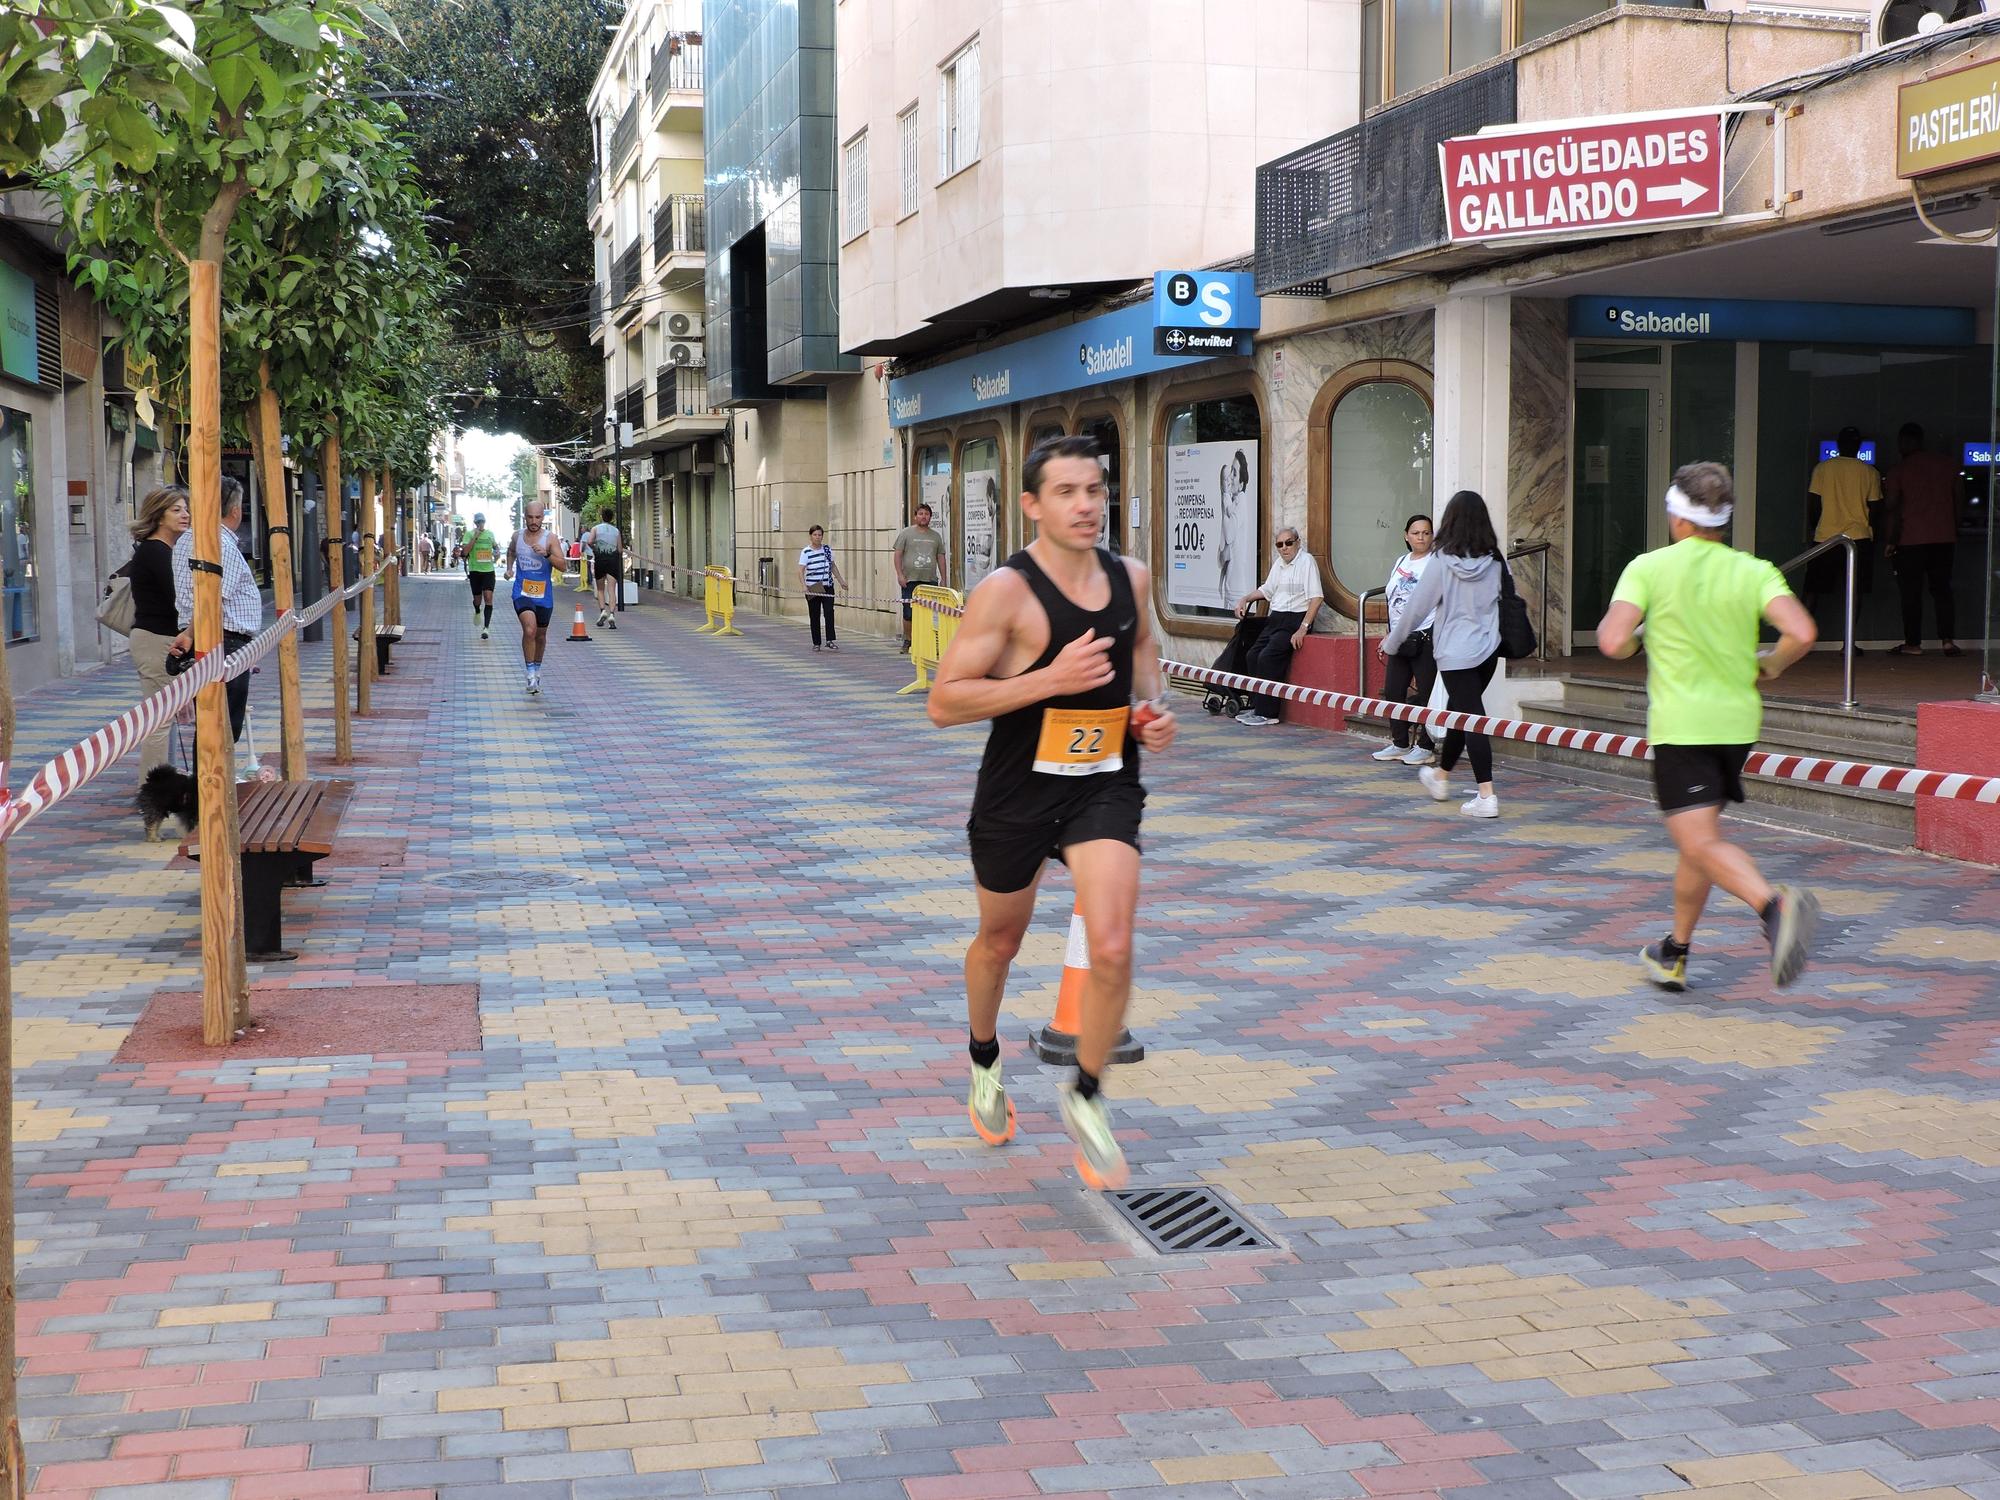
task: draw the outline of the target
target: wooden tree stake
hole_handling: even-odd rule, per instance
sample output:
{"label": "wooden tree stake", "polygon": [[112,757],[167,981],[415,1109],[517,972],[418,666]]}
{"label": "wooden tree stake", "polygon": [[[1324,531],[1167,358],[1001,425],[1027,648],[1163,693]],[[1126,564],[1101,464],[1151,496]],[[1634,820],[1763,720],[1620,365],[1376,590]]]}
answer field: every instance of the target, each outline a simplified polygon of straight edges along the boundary
{"label": "wooden tree stake", "polygon": [[[281,615],[294,607],[294,552],[289,527],[278,396],[270,381],[269,358],[259,364],[259,393],[253,430],[260,482],[264,492],[275,606]],[[296,631],[284,638],[278,646],[283,770],[286,781],[302,781],[308,773],[302,710],[298,637]]]}
{"label": "wooden tree stake", "polygon": [[[238,1018],[247,1008],[247,995],[239,992],[244,962],[232,737],[223,682],[202,687],[195,700],[201,862],[204,1044],[223,1047],[233,1039]],[[223,649],[220,501],[220,262],[207,259],[190,262],[190,403],[189,464],[193,557],[198,565],[194,573],[194,644],[198,655]]]}

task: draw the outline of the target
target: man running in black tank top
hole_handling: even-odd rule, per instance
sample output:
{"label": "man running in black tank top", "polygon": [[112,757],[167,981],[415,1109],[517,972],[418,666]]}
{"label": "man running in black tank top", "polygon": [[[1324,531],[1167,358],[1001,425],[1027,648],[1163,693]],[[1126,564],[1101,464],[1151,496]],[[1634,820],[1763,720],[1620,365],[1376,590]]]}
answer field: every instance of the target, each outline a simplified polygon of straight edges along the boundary
{"label": "man running in black tank top", "polygon": [[[997,1026],[1008,969],[1029,924],[1044,863],[1053,854],[1070,868],[1090,948],[1091,962],[1076,1053],[1077,1077],[1059,1096],[1064,1123],[1077,1143],[1078,1171],[1093,1188],[1117,1188],[1127,1175],[1099,1088],[1110,1051],[1122,1031],[1131,982],[1132,933],[1139,886],[1139,829],[1145,794],[1139,778],[1138,747],[1163,752],[1175,737],[1174,715],[1153,703],[1162,688],[1150,614],[1148,570],[1098,547],[1108,492],[1093,440],[1074,436],[1048,440],[1032,450],[1024,469],[1023,512],[1040,534],[975,589],[929,695],[929,716],[938,726],[993,721],[967,826],[981,921],[965,960],[972,1070],[968,1112],[981,1139],[997,1145],[1012,1137],[1015,1113],[1001,1083]],[[1148,710],[1134,722],[1134,699]]]}

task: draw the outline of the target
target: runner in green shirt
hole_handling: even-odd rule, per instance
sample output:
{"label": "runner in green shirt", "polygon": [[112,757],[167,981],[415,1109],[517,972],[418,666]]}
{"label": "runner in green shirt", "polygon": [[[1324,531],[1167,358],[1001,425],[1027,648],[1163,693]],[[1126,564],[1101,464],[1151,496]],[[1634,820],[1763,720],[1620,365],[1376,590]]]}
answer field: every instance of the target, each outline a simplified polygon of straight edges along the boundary
{"label": "runner in green shirt", "polygon": [[[1731,475],[1720,463],[1693,463],[1678,470],[1666,496],[1671,546],[1635,558],[1623,571],[1597,633],[1597,646],[1608,658],[1625,659],[1646,646],[1648,719],[1657,800],[1678,853],[1671,932],[1641,953],[1652,982],[1672,992],[1685,989],[1690,940],[1713,886],[1720,886],[1759,913],[1770,948],[1773,985],[1787,987],[1802,973],[1819,908],[1810,892],[1768,885],[1746,851],[1722,838],[1720,816],[1725,803],[1743,801],[1741,772],[1761,728],[1760,681],[1771,681],[1808,652],[1817,636],[1814,621],[1770,562],[1730,547],[1723,537],[1735,504]],[[1767,652],[1757,648],[1761,622],[1768,622],[1781,637]]]}
{"label": "runner in green shirt", "polygon": [[467,576],[472,594],[475,619],[481,626],[481,640],[489,638],[499,549],[494,534],[485,528],[483,512],[473,517],[473,529],[465,539],[464,548]]}

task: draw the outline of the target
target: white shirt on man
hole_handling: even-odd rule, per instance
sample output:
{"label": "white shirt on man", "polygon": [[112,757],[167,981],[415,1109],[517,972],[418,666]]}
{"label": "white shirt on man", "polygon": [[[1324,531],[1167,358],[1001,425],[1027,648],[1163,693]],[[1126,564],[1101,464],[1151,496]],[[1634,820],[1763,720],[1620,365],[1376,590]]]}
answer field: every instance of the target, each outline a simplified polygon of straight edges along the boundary
{"label": "white shirt on man", "polygon": [[1258,591],[1268,600],[1271,613],[1303,613],[1311,599],[1323,598],[1323,590],[1315,559],[1301,547],[1289,561],[1282,559],[1275,560]]}
{"label": "white shirt on man", "polygon": [[[222,600],[223,630],[242,635],[256,635],[263,626],[263,606],[256,579],[241,551],[236,535],[225,528],[221,535]],[[194,597],[192,559],[192,530],[184,531],[175,542],[172,559],[179,623],[184,631],[192,628]]]}

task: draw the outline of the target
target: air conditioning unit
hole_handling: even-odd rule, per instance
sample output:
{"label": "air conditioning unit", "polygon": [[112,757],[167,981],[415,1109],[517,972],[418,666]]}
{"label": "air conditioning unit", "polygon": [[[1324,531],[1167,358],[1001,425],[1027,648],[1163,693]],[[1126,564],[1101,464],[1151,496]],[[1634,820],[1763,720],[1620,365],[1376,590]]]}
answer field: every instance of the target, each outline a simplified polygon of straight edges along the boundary
{"label": "air conditioning unit", "polygon": [[667,345],[667,363],[676,366],[689,366],[698,367],[705,365],[705,354],[704,345],[697,341],[673,341]]}
{"label": "air conditioning unit", "polygon": [[1979,19],[1995,9],[1979,0],[1875,0],[1872,9],[1869,43],[1871,48],[1881,48],[1919,36],[1926,36],[1958,23]]}
{"label": "air conditioning unit", "polygon": [[698,314],[686,312],[674,312],[669,314],[666,320],[667,334],[672,339],[700,341],[703,337],[703,322]]}

